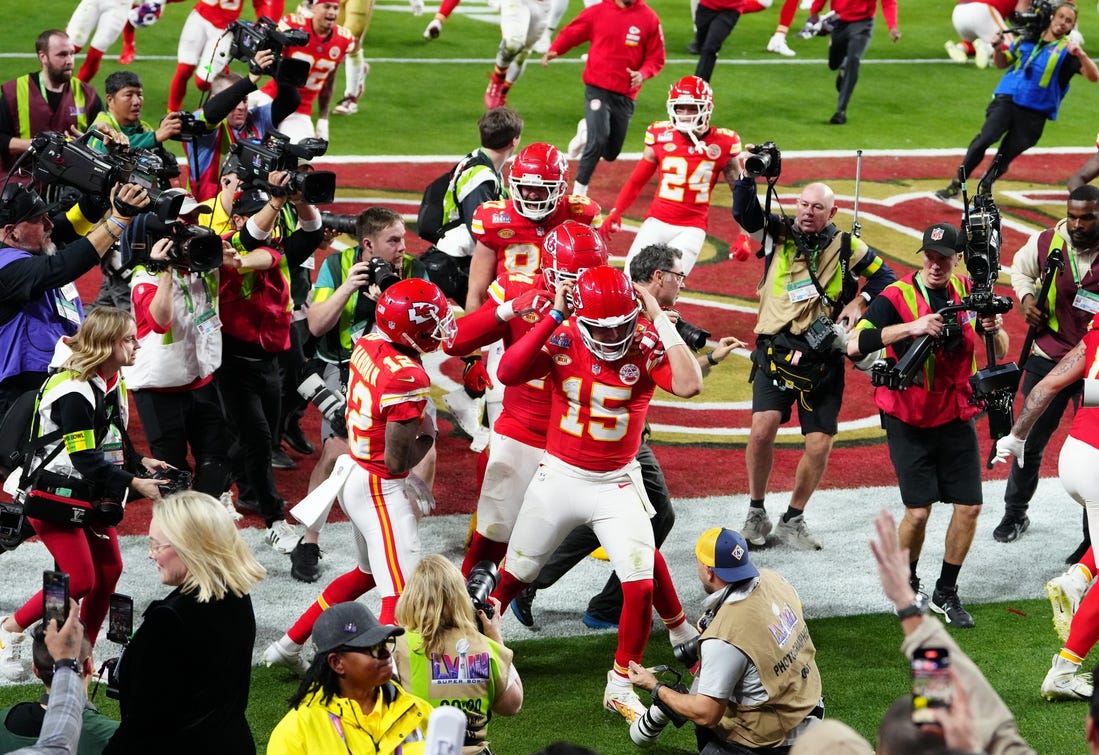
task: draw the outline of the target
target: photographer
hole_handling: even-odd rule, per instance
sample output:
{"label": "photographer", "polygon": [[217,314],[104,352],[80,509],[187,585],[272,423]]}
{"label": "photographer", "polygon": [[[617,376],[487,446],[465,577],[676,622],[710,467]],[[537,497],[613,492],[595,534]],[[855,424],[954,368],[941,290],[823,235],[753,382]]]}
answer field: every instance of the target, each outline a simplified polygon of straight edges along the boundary
{"label": "photographer", "polygon": [[[841,231],[831,222],[837,211],[833,190],[823,183],[811,183],[800,192],[795,217],[772,215],[766,218],[757,196],[755,179],[743,173],[734,185],[733,215],[744,231],[759,241],[766,235],[763,278],[757,290],[760,300],[752,374],[752,423],[746,454],[749,480],[750,508],[741,532],[751,545],[763,546],[773,526],[763,506],[774,458],[774,446],[779,426],[789,421],[795,401],[806,446],[796,471],[789,507],[777,525],[776,534],[787,543],[803,549],[820,550],[821,542],[809,532],[804,516],[805,507],[824,474],[837,428],[845,376],[841,342],[831,335],[837,325],[849,328],[860,318],[870,300],[896,279],[890,267],[859,239]],[[779,370],[782,358],[798,353],[796,372]],[[861,293],[857,293],[859,275],[867,278]],[[755,154],[750,144],[742,155]],[[807,338],[814,334],[815,347]]]}
{"label": "photographer", "polygon": [[[629,681],[651,693],[654,706],[631,727],[631,738],[638,744],[651,742],[667,722],[670,713],[694,722],[701,755],[785,752],[805,729],[823,717],[822,682],[815,661],[815,648],[804,619],[801,601],[793,587],[775,571],[758,569],[749,559],[747,543],[741,534],[723,527],[704,531],[696,545],[699,578],[708,596],[703,603],[705,612],[697,624],[702,631],[694,648],[686,649],[697,668],[690,692],[661,684],[653,672],[636,662],[629,663]],[[682,657],[681,645],[676,655]]]}
{"label": "photographer", "polygon": [[926,228],[920,250],[924,256],[921,269],[887,287],[872,303],[847,343],[847,354],[853,358],[873,357],[884,349],[888,359],[900,359],[916,338],[927,336],[937,339],[916,383],[899,391],[881,384],[874,390],[905,510],[899,533],[901,546],[910,550],[912,590],[919,592],[918,563],[932,503],[940,500],[953,505],[940,575],[931,596],[931,607],[956,628],[971,628],[975,624],[958,597],[957,578],[973,539],[982,502],[981,461],[974,419],[981,409],[970,401],[974,392],[969,379],[976,371],[974,352],[980,347],[980,335],[993,334],[997,359],[1007,353],[1008,337],[999,314],[986,315],[965,311],[943,315],[937,313],[948,305],[959,305],[971,293],[972,281],[955,273],[961,253],[958,228],[945,222]]}
{"label": "photographer", "polygon": [[[144,100],[143,86],[140,77],[131,71],[116,71],[107,77],[104,83],[107,108],[98,114],[92,126],[108,126],[113,132],[125,135],[129,149],[161,149],[160,144],[180,134],[181,122],[179,113],[167,113],[156,129],[141,119]],[[94,138],[91,143],[106,153],[107,147]],[[175,157],[164,151],[170,158],[175,165]]]}
{"label": "photographer", "polygon": [[[986,119],[980,132],[969,145],[962,164],[967,180],[972,179],[988,148],[999,140],[994,173],[988,176],[991,183],[1004,174],[1014,159],[1039,141],[1047,120],[1056,120],[1061,103],[1075,74],[1082,73],[1089,82],[1099,82],[1099,69],[1079,44],[1067,37],[1076,26],[1078,10],[1075,4],[1061,0],[1055,4],[1036,2],[1030,23],[1038,28],[1024,28],[1005,53],[1003,49],[1003,31],[993,40],[995,65],[999,68],[1009,68],[996,89],[986,111]],[[956,178],[946,187],[936,192],[938,198],[947,200],[957,196],[962,187]]]}
{"label": "photographer", "polygon": [[[399,680],[410,693],[429,702],[433,706],[454,705],[466,714],[467,724],[462,755],[492,755],[488,740],[488,724],[493,715],[512,716],[519,713],[523,702],[523,684],[513,662],[513,653],[502,643],[500,605],[489,597],[490,610],[475,610],[460,571],[443,555],[433,554],[424,557],[413,571],[397,604],[396,620],[407,631],[399,636],[393,653]],[[463,659],[457,666],[446,659]]]}
{"label": "photographer", "polygon": [[112,209],[101,222],[86,231],[86,236],[57,250],[51,237],[55,221],[49,217],[46,204],[36,192],[13,182],[6,184],[0,197],[0,353],[5,354],[0,364],[0,417],[20,395],[43,385],[58,338],[74,334],[83,317],[83,308],[74,283],[80,276],[92,269],[111,248],[132,221],[132,216],[149,203],[146,190],[134,184],[125,184],[112,191]]}

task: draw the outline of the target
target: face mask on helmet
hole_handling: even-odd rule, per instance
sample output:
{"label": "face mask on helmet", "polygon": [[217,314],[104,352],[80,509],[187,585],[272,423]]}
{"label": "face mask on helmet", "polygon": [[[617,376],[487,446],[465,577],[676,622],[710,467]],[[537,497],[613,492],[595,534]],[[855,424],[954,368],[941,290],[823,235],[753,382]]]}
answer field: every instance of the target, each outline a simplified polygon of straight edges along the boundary
{"label": "face mask on helmet", "polygon": [[551,145],[540,143],[535,143],[522,150],[513,163],[509,176],[508,187],[510,196],[517,211],[526,218],[538,222],[551,215],[566,192],[567,162],[559,150]]}
{"label": "face mask on helmet", "polygon": [[392,285],[380,297],[376,311],[376,321],[380,332],[393,343],[411,347],[421,354],[436,351],[441,345],[452,345],[456,332],[456,324],[448,303],[439,286],[422,279],[406,279]]}
{"label": "face mask on helmet", "polygon": [[[669,119],[675,129],[684,132],[702,133],[708,129],[713,108],[713,99],[712,90],[707,82],[695,76],[689,76],[683,78],[671,87],[667,103],[667,110]],[[681,108],[683,112],[677,112],[677,105]]]}
{"label": "face mask on helmet", "polygon": [[630,282],[623,272],[607,266],[603,266],[584,271],[578,277],[573,293],[573,301],[578,328],[583,344],[601,361],[613,362],[626,355],[634,339],[640,309]]}

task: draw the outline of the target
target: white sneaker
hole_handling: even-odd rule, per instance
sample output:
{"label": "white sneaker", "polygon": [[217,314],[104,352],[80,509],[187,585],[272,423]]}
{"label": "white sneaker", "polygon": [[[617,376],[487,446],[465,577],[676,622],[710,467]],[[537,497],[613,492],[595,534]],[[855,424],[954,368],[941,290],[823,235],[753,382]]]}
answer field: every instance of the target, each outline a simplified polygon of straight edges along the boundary
{"label": "white sneaker", "polygon": [[1078,565],[1073,565],[1063,574],[1046,583],[1045,590],[1052,606],[1054,628],[1062,642],[1067,641],[1073,616],[1089,586],[1089,582],[1084,575]]}
{"label": "white sneaker", "polygon": [[280,519],[275,522],[267,531],[265,542],[278,552],[289,555],[297,544],[301,536],[295,530],[295,529],[284,520]]}
{"label": "white sneaker", "polygon": [[695,627],[688,621],[684,621],[681,625],[669,630],[669,638],[670,644],[674,647],[699,637],[699,633]]}
{"label": "white sneaker", "polygon": [[358,108],[356,99],[350,95],[345,95],[337,105],[333,109],[333,114],[338,115],[352,115],[358,112]]}
{"label": "white sneaker", "polygon": [[288,668],[302,678],[308,670],[310,664],[304,657],[300,649],[296,651],[287,651],[276,641],[269,645],[263,653],[263,659],[266,666],[282,666]]}
{"label": "white sneaker", "polygon": [[750,507],[744,524],[741,530],[742,535],[750,545],[760,547],[766,545],[766,537],[773,530],[773,525],[767,514],[765,509]]}
{"label": "white sneaker", "polygon": [[546,27],[542,35],[533,47],[533,52],[538,55],[544,55],[549,50],[551,43],[551,35],[550,30]]}
{"label": "white sneaker", "polygon": [[961,63],[966,63],[968,59],[967,53],[966,52],[962,45],[953,41],[948,41],[943,45],[948,55],[954,62]]}
{"label": "white sneaker", "polygon": [[1050,701],[1073,700],[1090,700],[1093,690],[1093,682],[1091,673],[1076,674],[1080,666],[1064,658],[1059,654],[1055,654],[1053,658],[1051,669],[1047,673],[1041,687],[1041,696]]}
{"label": "white sneaker", "polygon": [[427,26],[422,36],[428,41],[436,39],[440,36],[442,28],[442,22],[437,19],[433,19]]}
{"label": "white sneaker", "polygon": [[7,681],[14,682],[25,680],[27,676],[31,647],[25,632],[10,632],[2,629],[2,624],[9,617],[2,617],[0,621],[0,677]]}
{"label": "white sneaker", "polygon": [[476,437],[479,428],[483,427],[482,420],[485,410],[486,401],[484,397],[472,398],[466,392],[464,388],[460,387],[444,395],[443,400],[444,405],[451,411],[460,429],[472,438]]}
{"label": "white sneaker", "polygon": [[980,38],[976,38],[973,42],[975,53],[975,63],[978,68],[983,69],[987,68],[994,55],[994,49],[992,44]]}
{"label": "white sneaker", "polygon": [[243,518],[243,514],[236,509],[231,491],[225,491],[220,496],[219,501],[223,507],[227,510],[233,521],[238,521]]}
{"label": "white sneaker", "polygon": [[567,148],[567,156],[572,159],[580,159],[586,145],[587,133],[586,119],[581,119],[578,123],[576,134],[570,141]]}
{"label": "white sneaker", "polygon": [[804,519],[803,513],[784,522],[781,516],[775,529],[776,536],[786,544],[802,550],[822,550],[822,543],[810,533]]}
{"label": "white sneaker", "polygon": [[787,57],[791,57],[796,56],[796,52],[789,47],[784,33],[775,32],[772,36],[767,44],[766,49],[769,52],[778,54]]}
{"label": "white sneaker", "polygon": [[315,136],[320,139],[329,140],[329,123],[327,118],[318,118],[315,127]]}
{"label": "white sneaker", "polygon": [[424,11],[424,4],[423,0],[409,0],[409,4],[411,12],[413,16],[421,16]]}
{"label": "white sneaker", "polygon": [[627,681],[618,682],[612,669],[607,675],[607,682],[603,698],[603,705],[605,709],[619,714],[631,724],[646,713],[647,708],[643,705],[632,687]]}

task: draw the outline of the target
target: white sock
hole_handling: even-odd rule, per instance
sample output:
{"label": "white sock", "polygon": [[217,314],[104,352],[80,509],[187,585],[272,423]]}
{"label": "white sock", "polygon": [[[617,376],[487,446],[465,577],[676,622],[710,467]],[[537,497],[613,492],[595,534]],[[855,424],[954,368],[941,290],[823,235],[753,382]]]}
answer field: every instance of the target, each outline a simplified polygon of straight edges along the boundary
{"label": "white sock", "polygon": [[288,635],[285,635],[277,641],[277,645],[283,650],[289,654],[299,654],[304,645],[292,641]]}
{"label": "white sock", "polygon": [[358,51],[346,57],[345,66],[346,87],[344,96],[356,99],[360,96],[364,85],[365,75],[363,67],[364,61],[363,52],[361,48]]}
{"label": "white sock", "polygon": [[572,194],[579,196],[588,196],[588,185],[579,183],[577,180],[574,184]]}

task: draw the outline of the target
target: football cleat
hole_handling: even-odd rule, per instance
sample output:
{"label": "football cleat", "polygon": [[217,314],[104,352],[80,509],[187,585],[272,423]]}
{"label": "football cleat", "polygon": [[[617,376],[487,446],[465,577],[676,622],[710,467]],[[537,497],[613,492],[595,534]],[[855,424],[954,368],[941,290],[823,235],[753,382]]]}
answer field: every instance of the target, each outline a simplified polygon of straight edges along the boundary
{"label": "football cleat", "polygon": [[1078,565],[1074,565],[1063,574],[1046,583],[1045,590],[1051,603],[1053,614],[1053,622],[1055,630],[1062,641],[1067,641],[1072,620],[1090,584]]}
{"label": "football cleat", "polygon": [[300,649],[296,651],[287,651],[278,642],[274,642],[266,648],[263,654],[263,659],[266,666],[282,666],[288,668],[301,678],[309,669],[309,663],[303,656]]}
{"label": "football cleat", "polygon": [[358,112],[357,98],[350,96],[344,96],[340,101],[333,109],[333,114],[338,115],[352,115]]}
{"label": "football cleat", "polygon": [[492,109],[506,106],[506,82],[505,78],[494,73],[490,78],[489,83],[484,95],[484,105],[486,109]]}
{"label": "football cleat", "polygon": [[4,617],[0,619],[0,678],[10,682],[16,682],[24,679],[28,674],[27,668],[30,657],[31,645],[25,632],[10,632],[2,629],[2,623],[8,618]]}
{"label": "football cleat", "polygon": [[1051,701],[1076,700],[1088,700],[1092,697],[1093,687],[1092,675],[1088,673],[1077,673],[1080,666],[1068,660],[1058,654],[1053,656],[1052,665],[1041,685],[1041,694],[1044,699]]}
{"label": "football cleat", "polygon": [[770,39],[766,47],[767,52],[775,53],[785,57],[791,57],[796,56],[796,52],[791,49],[788,45],[785,34],[776,32]]}
{"label": "football cleat", "polygon": [[610,670],[607,676],[607,682],[603,698],[603,705],[605,709],[619,714],[631,724],[646,713],[647,709],[641,702],[634,690],[628,681],[617,682],[614,678],[614,671]]}
{"label": "football cleat", "polygon": [[428,24],[423,33],[423,37],[428,41],[436,39],[440,36],[442,28],[442,23],[437,17]]}

